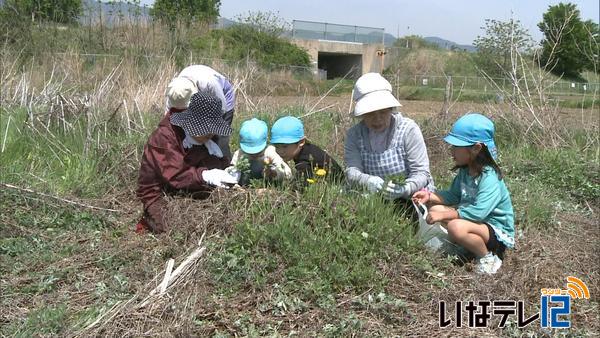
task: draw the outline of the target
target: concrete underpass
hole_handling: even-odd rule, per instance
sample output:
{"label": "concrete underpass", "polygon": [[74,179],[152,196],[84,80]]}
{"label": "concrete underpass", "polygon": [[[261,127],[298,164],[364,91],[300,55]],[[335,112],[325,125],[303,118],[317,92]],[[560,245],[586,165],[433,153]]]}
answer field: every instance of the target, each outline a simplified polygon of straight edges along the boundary
{"label": "concrete underpass", "polygon": [[347,78],[352,79],[358,78],[362,73],[362,54],[348,54],[325,52],[318,51],[318,69],[326,71],[327,79],[341,78],[348,74]]}

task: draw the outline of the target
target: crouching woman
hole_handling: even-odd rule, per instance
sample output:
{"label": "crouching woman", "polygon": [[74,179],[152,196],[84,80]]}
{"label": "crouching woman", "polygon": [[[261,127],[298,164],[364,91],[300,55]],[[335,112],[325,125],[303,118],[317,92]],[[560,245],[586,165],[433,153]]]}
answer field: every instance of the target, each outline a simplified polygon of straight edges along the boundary
{"label": "crouching woman", "polygon": [[161,121],[158,127],[151,135],[145,147],[139,172],[137,196],[143,204],[145,214],[138,224],[138,230],[143,228],[156,233],[165,232],[168,227],[168,221],[165,217],[165,210],[166,202],[162,196],[179,191],[197,193],[201,196],[206,196],[215,187],[221,187],[237,183],[234,177],[223,170],[228,164],[230,159],[223,155],[222,151],[215,141],[217,136],[230,136],[232,130],[222,116],[221,102],[215,97],[203,92],[198,92],[192,96],[188,109],[182,112],[174,113],[169,112]]}

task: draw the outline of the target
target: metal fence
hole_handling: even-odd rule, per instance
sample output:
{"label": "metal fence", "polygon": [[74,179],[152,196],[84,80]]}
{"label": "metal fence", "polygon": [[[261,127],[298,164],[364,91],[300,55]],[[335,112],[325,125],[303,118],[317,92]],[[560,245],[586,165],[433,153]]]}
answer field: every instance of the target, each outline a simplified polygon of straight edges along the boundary
{"label": "metal fence", "polygon": [[362,43],[384,43],[384,28],[378,28],[336,24],[321,22],[313,22],[309,21],[293,20],[292,37],[296,38],[318,40],[327,40]]}
{"label": "metal fence", "polygon": [[[512,80],[505,78],[490,78],[471,76],[451,76],[454,89],[461,89],[472,90],[487,93],[496,93],[500,88],[503,90],[512,90]],[[448,80],[446,76],[442,75],[424,75],[402,76],[391,74],[384,75],[395,87],[402,86],[414,86],[419,87],[441,89],[445,88]],[[572,82],[564,80],[555,81],[547,80],[543,85],[549,92],[554,94],[575,95],[593,94],[600,92],[600,83],[594,82],[588,83]],[[530,82],[528,87],[533,88],[533,82]]]}

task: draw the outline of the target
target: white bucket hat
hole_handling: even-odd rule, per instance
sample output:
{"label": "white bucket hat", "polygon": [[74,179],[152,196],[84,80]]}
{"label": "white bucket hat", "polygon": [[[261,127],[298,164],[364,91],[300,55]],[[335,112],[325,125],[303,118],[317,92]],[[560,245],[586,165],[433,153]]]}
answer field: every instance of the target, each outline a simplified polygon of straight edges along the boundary
{"label": "white bucket hat", "polygon": [[186,78],[182,77],[175,77],[169,84],[166,91],[167,100],[167,104],[169,108],[183,109],[187,109],[191,98],[198,90],[193,82]]}
{"label": "white bucket hat", "polygon": [[402,106],[398,100],[393,96],[391,84],[383,77],[378,73],[366,73],[359,78],[356,82],[353,91],[353,100],[355,101],[355,105],[353,113],[355,117],[378,110],[389,108],[393,108]]}

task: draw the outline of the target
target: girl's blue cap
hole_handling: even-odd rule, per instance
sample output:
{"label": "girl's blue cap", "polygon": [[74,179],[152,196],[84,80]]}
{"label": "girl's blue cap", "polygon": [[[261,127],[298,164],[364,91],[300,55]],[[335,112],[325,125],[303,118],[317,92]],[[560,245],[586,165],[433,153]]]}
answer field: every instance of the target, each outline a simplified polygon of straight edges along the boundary
{"label": "girl's blue cap", "polygon": [[259,153],[265,149],[267,144],[268,125],[264,121],[254,118],[243,122],[240,129],[240,146],[241,150],[247,154],[255,154]]}
{"label": "girl's blue cap", "polygon": [[444,139],[444,141],[454,146],[462,147],[465,146],[471,146],[477,143],[481,143],[485,144],[494,160],[497,160],[497,149],[494,140],[495,127],[492,121],[488,118],[478,113],[471,113],[463,116],[455,122],[449,134]]}
{"label": "girl's blue cap", "polygon": [[302,121],[296,117],[291,116],[287,116],[279,119],[274,123],[271,129],[271,137],[270,144],[292,144],[298,142],[304,138],[304,129]]}

